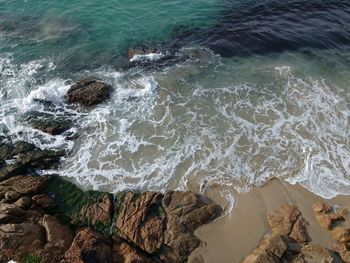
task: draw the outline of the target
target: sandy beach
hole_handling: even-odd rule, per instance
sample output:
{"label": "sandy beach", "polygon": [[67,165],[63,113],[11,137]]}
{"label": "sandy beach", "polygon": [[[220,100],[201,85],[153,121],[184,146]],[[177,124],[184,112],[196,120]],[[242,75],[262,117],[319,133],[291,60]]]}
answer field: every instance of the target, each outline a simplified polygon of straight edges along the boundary
{"label": "sandy beach", "polygon": [[[333,241],[329,231],[323,229],[316,220],[311,206],[316,202],[324,199],[312,193],[300,185],[292,185],[284,181],[275,179],[261,187],[257,187],[246,193],[236,195],[236,199],[235,206],[231,212],[225,216],[210,224],[203,226],[196,231],[196,235],[202,240],[202,245],[193,252],[191,256],[192,260],[197,257],[202,257],[205,263],[212,263],[216,262],[225,263],[239,263],[256,248],[260,240],[265,236],[271,232],[267,219],[267,215],[280,207],[281,204],[290,203],[296,204],[300,211],[309,224],[307,230],[311,239],[311,243],[321,245],[331,249]],[[349,211],[350,207],[350,196],[338,196],[334,198],[326,201],[333,206],[341,206],[345,208]],[[347,219],[343,224],[349,223],[349,214]]]}

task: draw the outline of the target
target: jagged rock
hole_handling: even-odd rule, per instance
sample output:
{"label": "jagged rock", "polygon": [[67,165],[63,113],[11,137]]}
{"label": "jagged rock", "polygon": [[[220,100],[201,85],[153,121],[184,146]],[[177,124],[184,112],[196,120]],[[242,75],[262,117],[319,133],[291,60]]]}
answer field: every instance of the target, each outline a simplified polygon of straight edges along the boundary
{"label": "jagged rock", "polygon": [[163,235],[165,227],[165,220],[164,211],[163,213],[161,204],[163,195],[155,192],[147,192],[139,194],[128,192],[123,199],[118,212],[118,217],[116,222],[116,226],[124,238],[136,245],[148,253],[154,253],[160,249],[164,239]]}
{"label": "jagged rock", "polygon": [[64,262],[75,263],[112,263],[112,258],[111,245],[108,240],[101,235],[91,229],[87,228],[78,232],[74,239],[72,244],[66,253],[65,252]]}
{"label": "jagged rock", "polygon": [[11,191],[6,192],[4,196],[4,201],[7,202],[11,203],[16,201],[20,198],[20,194],[18,192],[10,190]]}
{"label": "jagged rock", "polygon": [[44,241],[44,232],[42,227],[38,225],[31,223],[22,223],[20,224],[8,224],[0,225],[0,262],[7,262],[9,258],[16,259],[20,258],[24,255],[27,255],[33,253],[43,247]]}
{"label": "jagged rock", "polygon": [[200,226],[209,222],[216,218],[221,212],[221,208],[217,205],[210,201],[205,197],[201,195],[188,191],[183,192],[179,191],[169,191],[165,193],[163,201],[163,205],[167,215],[177,216],[186,227],[191,231],[193,231]]}
{"label": "jagged rock", "polygon": [[295,205],[289,204],[283,204],[280,210],[275,211],[272,213],[268,215],[268,221],[271,228],[273,232],[282,235],[289,235],[291,232],[294,225],[298,219],[300,215],[300,213],[298,209]]}
{"label": "jagged rock", "polygon": [[293,239],[299,243],[304,243],[308,241],[308,236],[306,228],[307,223],[304,218],[300,216],[294,224],[292,228],[292,230],[289,236]]}
{"label": "jagged rock", "polygon": [[52,135],[56,135],[61,134],[71,128],[72,124],[70,121],[63,120],[47,119],[31,119],[29,122],[34,129],[40,130],[46,133],[48,133]]}
{"label": "jagged rock", "polygon": [[113,241],[112,253],[113,263],[152,263],[156,261],[149,256],[148,256],[138,251],[129,244],[126,242],[120,239]]}
{"label": "jagged rock", "polygon": [[346,244],[334,243],[333,246],[334,251],[335,251],[339,254],[341,258],[345,263],[349,263],[350,261],[350,244]]}
{"label": "jagged rock", "polygon": [[323,201],[320,201],[313,204],[312,208],[315,213],[329,213],[332,209],[332,207],[327,203]]}
{"label": "jagged rock", "polygon": [[304,256],[304,259],[306,263],[330,263],[334,262],[334,259],[329,250],[325,248],[318,245],[309,244],[302,247],[301,252]]}
{"label": "jagged rock", "polygon": [[117,232],[124,238],[144,251],[151,254],[158,253],[160,258],[164,262],[185,262],[188,256],[200,243],[197,237],[194,236],[193,231],[199,226],[212,220],[221,213],[220,207],[214,204],[206,198],[191,192],[184,192],[170,191],[163,194],[152,192],[147,192],[140,194],[129,192],[118,198],[118,213],[116,221]]}
{"label": "jagged rock", "polygon": [[350,241],[350,227],[335,227],[332,231],[332,238],[341,243],[349,243]]}
{"label": "jagged rock", "polygon": [[31,205],[32,204],[32,200],[31,198],[27,196],[24,196],[20,198],[15,202],[15,205],[19,207],[24,209],[28,209]]}
{"label": "jagged rock", "polygon": [[73,102],[77,102],[81,104],[86,106],[90,106],[101,102],[109,97],[112,90],[111,86],[98,80],[92,79],[83,79],[76,82],[76,84],[72,85],[68,91],[66,97],[67,101],[72,103]]}
{"label": "jagged rock", "polygon": [[37,176],[31,176],[19,175],[21,176],[16,176],[1,182],[0,183],[0,200],[4,198],[7,191],[14,191],[20,194],[21,195],[28,195],[38,193],[42,188],[48,179],[47,177]]}
{"label": "jagged rock", "polygon": [[32,199],[35,203],[39,205],[43,208],[50,208],[54,206],[55,205],[54,202],[48,195],[44,194],[40,194],[32,197]]}
{"label": "jagged rock", "polygon": [[325,229],[331,229],[334,222],[341,220],[344,220],[344,218],[342,215],[338,214],[331,213],[329,214],[317,214],[316,217],[317,220],[321,226]]}
{"label": "jagged rock", "polygon": [[109,194],[104,194],[97,203],[89,204],[86,205],[82,208],[81,213],[82,216],[86,216],[91,223],[95,224],[99,222],[106,222],[110,224],[111,223],[112,207],[112,203],[111,198]]}
{"label": "jagged rock", "polygon": [[0,203],[0,223],[11,223],[20,222],[24,220],[23,216],[25,213],[25,211],[14,204]]}
{"label": "jagged rock", "polygon": [[253,263],[274,262],[280,262],[280,259],[287,249],[287,244],[285,243],[280,235],[275,233],[272,233],[271,235],[261,241],[257,249],[255,249],[248,257],[247,256],[243,262],[244,263]]}
{"label": "jagged rock", "polygon": [[67,249],[71,244],[74,238],[72,229],[69,226],[60,224],[58,220],[55,216],[47,215],[46,214],[43,218],[43,225],[46,231],[47,240],[48,242],[57,243],[62,243],[62,246]]}

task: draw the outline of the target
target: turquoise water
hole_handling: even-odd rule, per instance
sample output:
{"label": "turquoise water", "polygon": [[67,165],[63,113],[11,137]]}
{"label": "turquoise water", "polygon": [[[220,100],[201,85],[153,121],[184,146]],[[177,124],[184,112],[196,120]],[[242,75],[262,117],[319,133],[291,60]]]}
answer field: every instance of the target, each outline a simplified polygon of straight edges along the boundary
{"label": "turquoise water", "polygon": [[[208,188],[220,186],[224,196],[231,200],[234,190],[245,191],[274,177],[301,184],[317,194],[327,197],[350,193],[350,43],[349,39],[350,9],[346,1],[287,1],[283,6],[274,1],[232,1],[210,0],[184,1],[33,1],[0,1],[0,134],[32,142],[41,148],[66,149],[67,154],[57,172],[72,179],[83,187],[112,191],[128,189],[194,189],[205,193]],[[114,91],[111,99],[95,107],[85,108],[66,104],[64,95],[74,80],[92,74],[113,85]],[[40,113],[72,119],[73,128],[61,135],[52,136],[33,129],[26,120],[26,116]],[[147,61],[147,57],[135,64],[130,64],[127,55],[128,47],[149,47],[157,49],[155,56],[164,60]],[[175,58],[167,61],[168,54]]]}

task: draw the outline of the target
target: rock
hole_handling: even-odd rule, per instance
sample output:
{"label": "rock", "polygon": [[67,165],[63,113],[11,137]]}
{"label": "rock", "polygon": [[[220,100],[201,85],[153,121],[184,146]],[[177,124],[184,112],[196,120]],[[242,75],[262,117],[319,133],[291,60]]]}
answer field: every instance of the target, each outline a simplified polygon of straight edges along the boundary
{"label": "rock", "polygon": [[163,203],[164,208],[167,215],[177,216],[181,221],[190,231],[194,231],[198,227],[211,221],[220,215],[222,211],[220,207],[209,200],[204,196],[188,191],[183,192],[179,191],[167,191],[164,196]]}
{"label": "rock", "polygon": [[112,253],[113,263],[152,263],[156,261],[157,260],[153,259],[148,255],[143,254],[135,249],[131,245],[124,241],[120,239],[114,241],[112,249]]}
{"label": "rock", "polygon": [[4,198],[7,191],[14,191],[20,194],[21,195],[29,195],[37,193],[41,190],[48,179],[48,177],[38,176],[31,176],[19,175],[21,176],[16,176],[6,180],[2,182],[0,182],[0,200]]}
{"label": "rock", "polygon": [[161,204],[163,195],[155,192],[147,192],[139,194],[128,192],[123,199],[118,212],[118,217],[116,222],[116,226],[124,238],[136,245],[146,252],[151,254],[157,252],[160,248],[164,240],[165,216],[164,211],[163,213]]}
{"label": "rock", "polygon": [[140,49],[133,48],[129,48],[128,51],[128,59],[132,59],[135,55],[144,55],[147,53],[144,50]]}
{"label": "rock", "polygon": [[261,241],[257,248],[247,257],[244,259],[243,263],[253,263],[274,262],[280,262],[280,259],[287,249],[287,245],[283,240],[281,236],[275,233],[272,233],[271,235]]}
{"label": "rock", "polygon": [[293,239],[299,243],[304,243],[308,241],[308,236],[306,228],[307,223],[306,222],[304,218],[300,216],[294,224],[292,228],[292,230],[289,236]]}
{"label": "rock", "polygon": [[83,207],[81,211],[82,216],[83,216],[87,217],[89,221],[93,224],[95,224],[99,222],[106,222],[109,224],[111,223],[112,209],[112,203],[111,198],[109,194],[106,194],[102,196],[98,202],[93,204],[89,204]]}
{"label": "rock", "polygon": [[349,263],[350,261],[350,252],[349,250],[350,246],[347,244],[334,243],[333,246],[334,251],[336,251],[344,262],[347,263]]}
{"label": "rock", "polygon": [[39,205],[43,208],[51,208],[55,205],[53,200],[46,194],[40,194],[32,197],[32,199],[35,203]]}
{"label": "rock", "polygon": [[315,213],[329,213],[332,209],[332,207],[327,203],[323,201],[319,201],[313,204],[312,208]]}
{"label": "rock", "polygon": [[20,194],[18,192],[10,190],[11,191],[6,192],[4,197],[5,201],[11,203],[16,201],[20,198]]}
{"label": "rock", "polygon": [[55,216],[48,215],[44,215],[43,220],[43,225],[46,231],[47,240],[48,242],[57,243],[61,243],[64,248],[66,249],[70,246],[72,242],[74,237],[73,232],[70,228],[69,226],[60,224],[58,220]]}
{"label": "rock", "polygon": [[335,227],[332,231],[332,238],[341,243],[349,243],[350,241],[350,227]]}
{"label": "rock", "polygon": [[291,233],[294,223],[296,222],[300,215],[299,211],[295,205],[287,204],[282,204],[281,209],[276,211],[269,215],[268,216],[268,221],[271,228],[273,232],[282,235],[288,235]]}
{"label": "rock", "polygon": [[109,97],[112,90],[111,86],[102,82],[98,80],[92,79],[83,79],[76,82],[76,84],[72,85],[68,91],[66,97],[67,101],[72,103],[73,102],[77,102],[85,106],[90,106],[101,102]]}
{"label": "rock", "polygon": [[305,262],[308,263],[330,263],[334,262],[334,259],[329,250],[325,248],[318,245],[309,244],[302,247],[301,252],[304,256]]}
{"label": "rock", "polygon": [[78,232],[74,239],[72,244],[68,250],[65,254],[64,258],[65,262],[76,263],[112,263],[111,245],[108,240],[101,235],[91,229],[87,228]]}
{"label": "rock", "polygon": [[27,196],[24,196],[20,198],[15,202],[15,205],[23,209],[26,209],[30,208],[31,204],[32,204],[32,200],[31,198]]}
{"label": "rock", "polygon": [[29,121],[31,125],[34,129],[40,130],[46,133],[48,133],[52,135],[56,135],[61,134],[66,131],[70,129],[72,127],[72,123],[69,121],[64,120],[46,119],[30,119]]}
{"label": "rock", "polygon": [[9,223],[22,222],[24,219],[23,215],[24,217],[25,212],[24,210],[18,207],[14,204],[0,203],[0,223]]}
{"label": "rock", "polygon": [[34,253],[42,247],[44,243],[44,232],[42,227],[38,225],[31,223],[22,223],[20,224],[8,224],[0,225],[0,262],[7,262],[9,258],[16,259],[20,259],[24,255],[28,255]]}
{"label": "rock", "polygon": [[338,214],[331,213],[329,214],[317,214],[316,217],[317,220],[322,227],[327,230],[332,228],[333,223],[340,220],[344,220],[344,218],[342,215]]}

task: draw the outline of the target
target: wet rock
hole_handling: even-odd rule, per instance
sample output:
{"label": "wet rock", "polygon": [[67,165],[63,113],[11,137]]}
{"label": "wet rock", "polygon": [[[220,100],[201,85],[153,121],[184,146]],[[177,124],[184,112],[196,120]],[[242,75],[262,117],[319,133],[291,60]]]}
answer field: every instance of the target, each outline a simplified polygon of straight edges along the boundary
{"label": "wet rock", "polygon": [[112,90],[111,86],[98,80],[92,79],[83,79],[76,82],[76,84],[72,85],[68,91],[66,97],[67,101],[72,103],[73,102],[77,102],[85,106],[90,106],[101,102],[109,97]]}
{"label": "wet rock", "polygon": [[146,53],[146,51],[138,48],[129,48],[128,51],[128,59],[132,59],[135,55],[145,55]]}
{"label": "wet rock", "polygon": [[306,228],[307,223],[304,218],[300,216],[294,224],[292,228],[292,230],[289,236],[293,239],[299,243],[304,243],[308,241],[308,234]]}
{"label": "wet rock", "polygon": [[87,228],[78,232],[74,239],[72,244],[68,250],[65,254],[64,258],[64,262],[77,263],[112,263],[112,256],[111,245],[109,241],[101,235],[91,229]]}
{"label": "wet rock", "polygon": [[323,201],[319,201],[319,202],[314,203],[312,207],[313,211],[316,213],[327,213],[331,212],[332,208],[329,204]]}
{"label": "wet rock", "polygon": [[334,262],[334,259],[329,250],[325,248],[318,245],[309,244],[304,246],[303,245],[301,252],[303,254],[305,262],[308,263],[330,263]]}
{"label": "wet rock", "polygon": [[70,227],[66,225],[62,225],[55,216],[47,215],[46,214],[43,218],[43,225],[46,231],[46,235],[47,239],[48,242],[57,243],[61,243],[64,248],[66,249],[70,246],[72,242],[74,237],[73,232]]}
{"label": "wet rock", "polygon": [[44,132],[52,135],[56,135],[61,134],[66,131],[70,129],[72,127],[72,123],[71,122],[66,120],[48,119],[30,119],[29,122],[34,129],[40,130]]}
{"label": "wet rock", "polygon": [[0,225],[0,262],[7,262],[9,258],[16,259],[22,256],[34,253],[41,248],[44,244],[44,232],[42,227],[38,225],[31,223],[22,223],[20,224],[8,224]]}
{"label": "wet rock", "polygon": [[81,211],[81,215],[87,217],[89,221],[93,224],[100,222],[111,224],[112,206],[111,196],[109,194],[105,194],[96,202],[98,203],[89,204],[83,207]]}
{"label": "wet rock", "polygon": [[332,231],[332,238],[341,243],[349,243],[350,241],[350,227],[335,227]]}
{"label": "wet rock", "polygon": [[20,198],[20,194],[18,192],[10,190],[11,191],[6,192],[4,196],[4,201],[10,203],[17,201]]}
{"label": "wet rock", "polygon": [[244,263],[251,263],[276,262],[280,262],[280,259],[287,249],[287,246],[280,235],[273,233],[268,237],[261,241],[257,249],[255,249],[248,257],[247,256],[243,262]]}
{"label": "wet rock", "polygon": [[40,194],[32,197],[32,199],[35,203],[39,205],[43,208],[51,208],[55,206],[54,202],[48,195],[44,194]]}
{"label": "wet rock", "polygon": [[14,204],[0,203],[0,223],[9,223],[22,222],[24,218],[23,219],[23,215],[25,214],[25,211]]}

